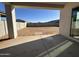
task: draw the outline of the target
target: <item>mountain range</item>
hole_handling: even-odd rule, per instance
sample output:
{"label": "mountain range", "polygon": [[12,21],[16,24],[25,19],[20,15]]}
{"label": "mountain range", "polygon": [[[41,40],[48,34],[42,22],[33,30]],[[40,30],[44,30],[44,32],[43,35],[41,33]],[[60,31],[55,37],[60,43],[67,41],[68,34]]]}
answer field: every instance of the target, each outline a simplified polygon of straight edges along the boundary
{"label": "mountain range", "polygon": [[54,21],[44,22],[45,23],[40,22],[36,23],[31,23],[33,22],[27,23],[28,28],[29,27],[49,27],[54,26],[55,27],[59,27],[59,20],[52,20]]}

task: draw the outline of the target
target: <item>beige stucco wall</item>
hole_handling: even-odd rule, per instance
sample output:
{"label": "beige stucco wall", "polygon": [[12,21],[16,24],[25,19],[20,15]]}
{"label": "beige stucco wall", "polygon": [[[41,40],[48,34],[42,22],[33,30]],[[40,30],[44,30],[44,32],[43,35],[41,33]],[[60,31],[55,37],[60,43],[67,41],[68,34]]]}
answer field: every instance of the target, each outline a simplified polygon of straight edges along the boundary
{"label": "beige stucco wall", "polygon": [[[7,22],[5,21],[0,21],[0,37],[1,37],[8,34],[7,26]],[[26,23],[22,22],[16,22],[17,30],[19,30],[25,28],[26,28],[27,23],[25,22]]]}
{"label": "beige stucco wall", "polygon": [[0,21],[0,37],[5,36],[3,35],[8,34],[7,28],[7,24],[6,26],[7,22],[5,21]]}
{"label": "beige stucco wall", "polygon": [[70,30],[71,18],[72,8],[78,7],[79,5],[79,3],[75,2],[71,3],[67,3],[63,9],[61,11],[60,18],[60,22],[59,26],[60,24],[60,29],[59,30],[60,34],[64,35],[65,36],[69,36],[70,34]]}
{"label": "beige stucco wall", "polygon": [[17,27],[17,31],[18,30],[25,28],[27,24],[26,25],[26,21],[25,23],[23,22],[16,22]]}

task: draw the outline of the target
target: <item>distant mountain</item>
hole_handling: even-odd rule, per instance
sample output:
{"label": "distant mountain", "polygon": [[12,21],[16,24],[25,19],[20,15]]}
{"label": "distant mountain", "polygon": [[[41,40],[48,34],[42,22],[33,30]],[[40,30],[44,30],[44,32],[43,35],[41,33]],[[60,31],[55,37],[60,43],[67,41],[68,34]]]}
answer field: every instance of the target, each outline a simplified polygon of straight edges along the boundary
{"label": "distant mountain", "polygon": [[45,22],[48,23],[59,23],[59,20],[52,20],[54,21]]}
{"label": "distant mountain", "polygon": [[27,23],[27,26],[30,27],[51,27],[52,26],[59,27],[59,20],[53,20],[55,21],[51,21],[42,23],[41,22],[37,23]]}
{"label": "distant mountain", "polygon": [[16,22],[27,22],[25,21],[20,19],[16,19]]}

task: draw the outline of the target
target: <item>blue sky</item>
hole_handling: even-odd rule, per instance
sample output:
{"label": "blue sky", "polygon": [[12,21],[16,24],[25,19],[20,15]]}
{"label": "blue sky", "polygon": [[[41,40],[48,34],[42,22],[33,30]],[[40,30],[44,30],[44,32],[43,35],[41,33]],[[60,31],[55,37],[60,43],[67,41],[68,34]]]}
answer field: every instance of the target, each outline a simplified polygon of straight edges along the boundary
{"label": "blue sky", "polygon": [[[60,10],[52,10],[44,9],[40,9],[26,8],[16,8],[16,18],[18,19],[22,19],[29,22],[45,22],[55,20],[60,19]],[[0,4],[0,10],[3,10],[4,12],[5,8],[4,10],[4,6],[1,2]]]}

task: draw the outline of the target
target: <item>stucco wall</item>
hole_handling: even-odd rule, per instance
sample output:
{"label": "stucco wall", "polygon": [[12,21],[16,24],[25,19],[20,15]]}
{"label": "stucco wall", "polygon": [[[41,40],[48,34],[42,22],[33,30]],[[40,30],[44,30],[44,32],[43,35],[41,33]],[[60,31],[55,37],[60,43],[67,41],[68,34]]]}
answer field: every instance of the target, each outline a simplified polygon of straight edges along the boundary
{"label": "stucco wall", "polygon": [[[0,37],[1,37],[8,34],[7,26],[7,22],[5,21],[0,21]],[[25,23],[23,22],[16,22],[17,30],[19,30],[25,28],[26,28],[26,21]]]}
{"label": "stucco wall", "polygon": [[7,27],[7,22],[5,21],[0,21],[0,37],[5,36],[3,35],[8,34]]}
{"label": "stucco wall", "polygon": [[79,5],[79,3],[75,2],[71,3],[67,3],[63,9],[61,10],[60,19],[60,25],[59,23],[60,28],[59,31],[61,32],[59,33],[65,36],[69,36],[70,34],[70,27],[71,21],[71,17],[72,13],[71,15],[72,11],[72,8],[78,7]]}
{"label": "stucco wall", "polygon": [[27,26],[26,23],[20,22],[16,22],[17,26],[17,30],[19,30],[25,28]]}

